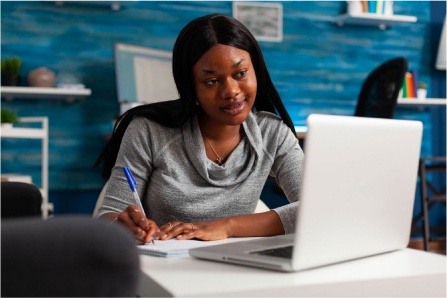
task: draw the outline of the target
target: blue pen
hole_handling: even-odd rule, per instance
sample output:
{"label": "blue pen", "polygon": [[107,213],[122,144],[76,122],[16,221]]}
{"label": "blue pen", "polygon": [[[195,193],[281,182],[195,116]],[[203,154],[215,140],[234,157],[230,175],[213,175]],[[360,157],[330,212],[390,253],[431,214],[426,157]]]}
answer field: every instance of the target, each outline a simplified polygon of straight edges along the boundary
{"label": "blue pen", "polygon": [[[137,185],[136,181],[133,176],[129,168],[127,167],[123,167],[123,170],[133,194],[137,205],[141,210],[144,216],[145,216],[145,213],[141,203],[141,201],[136,189],[136,185]],[[152,238],[152,244],[154,244],[154,240]]]}

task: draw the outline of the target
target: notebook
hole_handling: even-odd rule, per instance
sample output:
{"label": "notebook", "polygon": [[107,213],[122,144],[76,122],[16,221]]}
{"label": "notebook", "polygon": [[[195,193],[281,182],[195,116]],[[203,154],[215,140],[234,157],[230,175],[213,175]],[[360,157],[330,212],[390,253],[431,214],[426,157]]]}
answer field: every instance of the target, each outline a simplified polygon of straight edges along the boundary
{"label": "notebook", "polygon": [[246,238],[233,238],[214,241],[187,240],[178,240],[174,239],[166,240],[155,240],[154,243],[155,244],[149,243],[141,245],[137,245],[137,249],[140,254],[150,255],[160,257],[173,257],[177,256],[188,255],[189,249],[193,248],[216,245],[226,243],[231,243],[237,241],[242,241],[248,239],[253,239],[257,237],[248,237]]}
{"label": "notebook", "polygon": [[137,249],[140,254],[144,254],[156,256],[161,257],[170,257],[182,255],[187,255],[190,248],[199,247],[214,244],[209,241],[185,240],[181,240],[171,239],[163,241],[159,240],[155,240],[154,243],[155,244],[149,243],[141,245],[137,245]]}
{"label": "notebook", "polygon": [[[398,120],[343,116],[319,115],[315,114],[309,116],[307,120],[308,131],[305,141],[305,152],[303,179],[295,233],[210,247],[194,248],[189,251],[190,256],[198,258],[283,271],[298,271],[370,256],[405,248],[409,240],[412,219],[422,134],[422,123],[418,121]],[[288,256],[276,256],[266,255],[278,250],[289,250]]]}

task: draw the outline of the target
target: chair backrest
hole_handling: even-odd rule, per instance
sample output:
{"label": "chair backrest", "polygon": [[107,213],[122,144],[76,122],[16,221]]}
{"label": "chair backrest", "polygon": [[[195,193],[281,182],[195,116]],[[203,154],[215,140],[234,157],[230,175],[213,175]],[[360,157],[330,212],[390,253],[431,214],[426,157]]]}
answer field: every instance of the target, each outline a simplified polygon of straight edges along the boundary
{"label": "chair backrest", "polygon": [[38,217],[42,216],[41,208],[42,202],[42,194],[36,186],[32,184],[21,182],[1,182],[1,216],[2,220],[7,218],[28,217],[33,216]]}
{"label": "chair backrest", "polygon": [[398,57],[390,60],[380,65],[369,74],[362,86],[354,116],[381,118],[393,118],[398,96],[403,83],[408,66],[408,63],[406,59],[402,57]]}
{"label": "chair backrest", "polygon": [[136,297],[138,293],[139,281],[139,256],[131,233],[120,224],[111,224],[107,221],[83,216],[65,216],[46,220],[29,218],[3,220],[1,232],[1,297],[110,297],[114,296],[125,297]]}

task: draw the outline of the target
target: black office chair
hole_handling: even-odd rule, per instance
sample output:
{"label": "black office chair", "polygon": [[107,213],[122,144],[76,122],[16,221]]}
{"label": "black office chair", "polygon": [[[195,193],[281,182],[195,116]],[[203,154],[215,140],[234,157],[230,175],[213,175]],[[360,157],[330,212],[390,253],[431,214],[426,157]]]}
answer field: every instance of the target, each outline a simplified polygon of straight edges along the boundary
{"label": "black office chair", "polygon": [[67,216],[45,220],[33,218],[7,219],[2,221],[1,232],[1,297],[136,297],[138,293],[140,271],[139,267],[139,256],[132,235],[123,226],[99,219],[93,219],[89,217]]}
{"label": "black office chair", "polygon": [[354,116],[380,118],[393,118],[398,96],[404,80],[406,72],[408,68],[408,63],[406,59],[402,57],[398,57],[390,60],[380,65],[369,74],[362,86],[358,99],[357,105]]}
{"label": "black office chair", "polygon": [[[380,118],[393,118],[395,108],[397,103],[397,99],[405,77],[405,74],[408,68],[408,63],[406,59],[401,57],[398,57],[390,60],[380,65],[370,73],[362,85],[357,104],[356,110],[354,116]],[[282,195],[284,195],[283,191],[277,183],[273,182],[272,188],[275,193]]]}
{"label": "black office chair", "polygon": [[41,217],[42,215],[41,209],[42,201],[42,195],[39,189],[35,185],[22,182],[1,182],[1,216],[2,220],[7,218],[28,217]]}

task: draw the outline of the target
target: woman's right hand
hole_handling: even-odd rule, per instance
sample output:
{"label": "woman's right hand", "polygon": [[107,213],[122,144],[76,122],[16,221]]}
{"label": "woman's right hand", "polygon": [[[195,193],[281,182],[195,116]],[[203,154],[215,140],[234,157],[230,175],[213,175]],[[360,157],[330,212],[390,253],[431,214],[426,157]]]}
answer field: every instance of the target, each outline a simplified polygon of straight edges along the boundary
{"label": "woman's right hand", "polygon": [[129,205],[124,211],[120,213],[114,221],[120,222],[120,223],[125,225],[133,234],[138,244],[142,244],[150,242],[159,236],[160,230],[154,221],[147,218],[139,207],[135,205]]}

